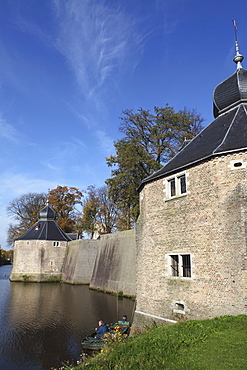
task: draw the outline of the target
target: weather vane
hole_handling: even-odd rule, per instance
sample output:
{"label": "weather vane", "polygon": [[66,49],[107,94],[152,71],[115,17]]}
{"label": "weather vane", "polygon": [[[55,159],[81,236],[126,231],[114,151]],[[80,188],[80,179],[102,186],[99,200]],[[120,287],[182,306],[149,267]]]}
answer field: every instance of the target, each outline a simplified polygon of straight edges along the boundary
{"label": "weather vane", "polygon": [[235,32],[235,42],[236,54],[233,60],[237,65],[237,69],[243,68],[242,67],[241,63],[244,58],[243,55],[240,54],[239,49],[238,41],[237,26],[236,21],[233,19],[232,19]]}

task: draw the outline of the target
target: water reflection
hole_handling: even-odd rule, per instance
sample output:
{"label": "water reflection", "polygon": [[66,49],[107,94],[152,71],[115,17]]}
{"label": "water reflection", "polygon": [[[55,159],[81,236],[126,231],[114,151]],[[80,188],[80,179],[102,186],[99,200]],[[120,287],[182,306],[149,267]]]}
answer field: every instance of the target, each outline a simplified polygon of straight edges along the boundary
{"label": "water reflection", "polygon": [[0,267],[0,287],[1,291],[0,306],[0,321],[2,329],[0,335],[0,368],[5,370],[28,369],[48,369],[52,366],[56,367],[65,360],[72,361],[78,359],[81,352],[80,339],[89,334],[96,325],[99,318],[109,323],[118,320],[125,313],[130,318],[133,312],[133,301],[128,299],[120,300],[113,296],[89,290],[87,286],[73,286],[65,284],[49,283],[23,283],[9,282],[6,277],[1,280],[1,274],[3,267]]}

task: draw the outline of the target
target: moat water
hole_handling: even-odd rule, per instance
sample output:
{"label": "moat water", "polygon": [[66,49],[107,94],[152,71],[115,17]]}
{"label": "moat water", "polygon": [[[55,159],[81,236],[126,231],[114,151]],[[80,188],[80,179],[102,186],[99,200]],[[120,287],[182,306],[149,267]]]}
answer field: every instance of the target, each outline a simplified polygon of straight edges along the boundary
{"label": "moat water", "polygon": [[11,270],[11,266],[0,266],[0,369],[7,370],[46,370],[52,367],[57,368],[67,361],[73,364],[80,359],[81,350],[81,339],[94,331],[98,320],[103,319],[107,324],[120,319],[125,313],[130,321],[133,315],[134,305],[134,300],[124,298],[120,299],[111,295],[90,290],[88,286],[53,283],[26,283],[10,282],[9,277]]}

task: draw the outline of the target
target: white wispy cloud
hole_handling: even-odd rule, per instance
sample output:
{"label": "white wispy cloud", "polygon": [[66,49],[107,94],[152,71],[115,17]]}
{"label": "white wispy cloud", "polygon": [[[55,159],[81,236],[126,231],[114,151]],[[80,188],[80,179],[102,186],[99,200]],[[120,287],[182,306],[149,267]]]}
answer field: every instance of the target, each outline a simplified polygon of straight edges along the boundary
{"label": "white wispy cloud", "polygon": [[23,194],[31,192],[46,192],[49,188],[56,187],[57,184],[51,181],[31,175],[19,173],[16,173],[13,168],[12,170],[6,172],[1,175],[0,190],[0,205],[2,201],[5,202],[7,197],[11,200],[16,197]]}
{"label": "white wispy cloud", "polygon": [[11,125],[10,124],[6,122],[6,120],[1,117],[1,113],[0,116],[0,138],[6,139],[14,143],[19,143],[23,137],[23,135]]}
{"label": "white wispy cloud", "polygon": [[113,139],[107,135],[104,131],[100,130],[97,130],[96,132],[96,136],[98,140],[101,147],[108,157],[109,156],[114,152]]}
{"label": "white wispy cloud", "polygon": [[55,174],[60,175],[68,169],[74,161],[74,158],[78,156],[83,155],[87,149],[87,146],[84,141],[79,138],[75,137],[71,137],[71,140],[65,141],[59,141],[53,144],[52,151],[49,152],[49,157],[41,159],[41,164],[48,169],[53,171],[53,175]]}
{"label": "white wispy cloud", "polygon": [[74,0],[68,0],[66,1],[55,1],[59,23],[59,33],[56,44],[57,48],[66,58],[75,76],[81,91],[87,99],[91,99],[97,101],[98,97],[107,89],[116,87],[118,74],[125,68],[125,63],[130,69],[130,59],[134,64],[133,57],[133,53],[138,56],[138,51],[143,47],[142,42],[145,37],[139,34],[135,28],[136,24],[136,20],[127,15],[118,7],[103,0],[101,1],[86,0],[82,1]]}

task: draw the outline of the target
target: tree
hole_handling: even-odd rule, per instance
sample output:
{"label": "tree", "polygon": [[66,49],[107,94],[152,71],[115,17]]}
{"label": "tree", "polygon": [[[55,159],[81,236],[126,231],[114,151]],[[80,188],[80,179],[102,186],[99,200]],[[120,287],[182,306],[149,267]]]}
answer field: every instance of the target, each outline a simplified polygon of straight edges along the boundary
{"label": "tree", "polygon": [[57,214],[58,218],[57,222],[64,231],[68,233],[73,232],[80,232],[81,226],[79,222],[80,212],[75,208],[78,204],[82,205],[82,192],[76,188],[64,186],[57,186],[57,188],[50,191],[48,195],[44,193],[30,193],[22,195],[10,202],[7,208],[7,214],[17,222],[14,224],[10,224],[7,231],[7,244],[12,246],[14,239],[20,236],[31,227],[34,223],[38,221],[38,213],[46,204],[46,200],[48,199],[54,210]]}
{"label": "tree", "polygon": [[115,204],[110,200],[108,193],[108,187],[106,186],[101,187],[97,188],[92,185],[87,188],[87,196],[84,201],[83,208],[82,223],[82,227],[85,232],[89,233],[92,239],[96,232],[99,234],[111,233],[111,232],[115,231],[118,211]]}
{"label": "tree", "polygon": [[2,250],[0,246],[0,265],[9,264],[13,261],[13,250],[9,250],[7,251],[3,249]]}
{"label": "tree", "polygon": [[109,190],[107,186],[105,185],[106,186],[99,187],[97,190],[97,194],[99,205],[97,215],[97,220],[99,224],[100,226],[101,224],[101,233],[103,234],[107,233],[111,233],[116,230],[116,227],[118,215],[118,210],[115,203],[113,202],[109,196]]}
{"label": "tree", "polygon": [[57,186],[57,188],[49,191],[48,200],[57,215],[57,222],[64,231],[68,233],[77,232],[79,225],[77,225],[79,217],[79,210],[75,207],[78,205],[82,205],[82,199],[83,195],[81,191],[74,187],[61,186]]}
{"label": "tree", "polygon": [[23,234],[29,228],[38,220],[37,215],[39,211],[45,204],[46,198],[46,194],[42,193],[28,193],[18,197],[9,203],[7,207],[7,214],[18,223],[16,224],[10,224],[7,231],[7,244],[12,245],[15,238]]}
{"label": "tree", "polygon": [[119,230],[132,228],[139,214],[139,197],[136,190],[143,179],[159,169],[170,159],[171,159],[182,145],[185,139],[189,140],[201,131],[204,119],[194,110],[188,110],[186,109],[175,112],[174,108],[167,105],[163,108],[154,107],[154,113],[141,108],[135,113],[131,110],[124,110],[120,123],[119,130],[125,136],[114,143],[116,154],[106,158],[107,165],[113,168],[112,173],[112,177],[106,180],[106,183],[109,187],[109,194],[122,213],[121,222],[119,226]]}
{"label": "tree", "polygon": [[96,195],[96,191],[95,186],[90,185],[87,189],[87,195],[85,199],[84,198],[82,217],[81,221],[82,225],[82,230],[89,234],[92,239],[94,234],[96,230],[97,217],[96,219],[97,211],[99,206],[99,202]]}

